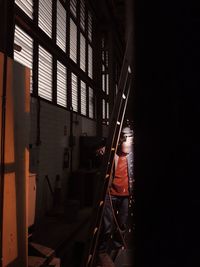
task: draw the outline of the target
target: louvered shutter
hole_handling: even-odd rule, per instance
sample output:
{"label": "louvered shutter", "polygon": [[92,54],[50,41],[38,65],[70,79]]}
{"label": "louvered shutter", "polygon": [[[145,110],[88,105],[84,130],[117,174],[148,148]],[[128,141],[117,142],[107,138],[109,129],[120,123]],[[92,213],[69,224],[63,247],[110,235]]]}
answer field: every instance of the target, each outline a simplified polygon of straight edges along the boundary
{"label": "louvered shutter", "polygon": [[86,50],[86,45],[85,38],[81,32],[80,37],[80,68],[84,71],[85,71],[85,67],[86,63],[85,59],[86,57],[85,58]]}
{"label": "louvered shutter", "polygon": [[77,1],[75,0],[70,0],[70,10],[71,12],[74,16],[76,19],[77,7]]}
{"label": "louvered shutter", "polygon": [[80,2],[80,25],[83,31],[85,31],[85,2],[86,1],[82,0]]}
{"label": "louvered shutter", "polygon": [[109,94],[109,74],[106,74],[106,93]]}
{"label": "louvered shutter", "polygon": [[102,118],[105,119],[105,114],[106,116],[105,111],[105,99],[103,99],[102,102]]}
{"label": "louvered shutter", "polygon": [[15,0],[15,3],[29,16],[32,20],[33,18],[33,0]]}
{"label": "louvered shutter", "polygon": [[77,27],[75,23],[74,23],[72,19],[70,19],[70,57],[76,64],[77,60]]}
{"label": "louvered shutter", "polygon": [[39,27],[50,37],[52,37],[52,0],[39,0]]}
{"label": "louvered shutter", "polygon": [[73,111],[76,111],[77,113],[78,109],[78,90],[77,81],[77,77],[73,72],[72,74],[72,103]]}
{"label": "louvered shutter", "polygon": [[91,42],[92,42],[92,17],[90,12],[88,12],[88,37]]}
{"label": "louvered shutter", "polygon": [[94,118],[94,100],[93,89],[89,87],[89,116],[90,118]]}
{"label": "louvered shutter", "polygon": [[93,78],[93,56],[92,51],[93,53],[92,48],[89,44],[88,46],[88,74],[90,78]]}
{"label": "louvered shutter", "polygon": [[16,25],[15,28],[14,43],[18,45],[22,48],[20,52],[18,51],[14,51],[14,60],[15,60],[27,67],[30,68],[30,91],[32,94],[32,73],[33,55],[33,42],[32,38],[28,35],[21,29]]}
{"label": "louvered shutter", "polygon": [[56,42],[59,47],[65,52],[66,50],[66,11],[62,4],[61,4],[59,0],[57,0],[57,33]]}
{"label": "louvered shutter", "polygon": [[102,89],[105,93],[105,74],[102,74]]}
{"label": "louvered shutter", "polygon": [[109,103],[107,101],[107,119],[109,119]]}
{"label": "louvered shutter", "polygon": [[58,104],[64,107],[67,107],[67,82],[66,78],[67,76],[67,72],[66,68],[63,64],[58,61],[57,62],[57,104]]}
{"label": "louvered shutter", "polygon": [[39,69],[38,78],[38,94],[43,98],[51,101],[52,99],[52,55],[45,50],[45,49],[40,46],[39,47],[39,66],[38,71]]}
{"label": "louvered shutter", "polygon": [[85,82],[81,81],[81,114],[86,115],[87,109],[86,93],[86,86]]}

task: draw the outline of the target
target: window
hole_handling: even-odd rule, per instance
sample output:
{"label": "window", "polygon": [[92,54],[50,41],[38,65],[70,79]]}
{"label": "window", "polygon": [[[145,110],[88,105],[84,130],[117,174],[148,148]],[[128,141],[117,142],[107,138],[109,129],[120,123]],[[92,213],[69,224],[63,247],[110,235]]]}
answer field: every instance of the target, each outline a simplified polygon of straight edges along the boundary
{"label": "window", "polygon": [[90,12],[88,12],[88,37],[90,41],[91,43],[92,41],[92,17]]}
{"label": "window", "polygon": [[25,0],[27,1],[19,0],[15,0],[15,3],[29,16],[32,20],[33,18],[33,0]]}
{"label": "window", "polygon": [[14,43],[20,46],[21,47],[21,51],[14,51],[14,60],[15,60],[29,68],[30,68],[30,91],[32,94],[32,73],[33,55],[33,42],[32,38],[28,35],[21,29],[16,25],[15,28]]}
{"label": "window", "polygon": [[94,100],[93,89],[89,87],[89,116],[90,118],[94,118]]}
{"label": "window", "polygon": [[80,25],[83,31],[85,31],[85,2],[86,1],[82,0],[80,2]]}
{"label": "window", "polygon": [[[107,118],[109,121],[109,103],[107,101]],[[107,124],[109,124],[108,121]]]}
{"label": "window", "polygon": [[39,47],[39,64],[38,83],[38,92],[39,96],[43,98],[51,101],[52,99],[52,55],[45,50],[45,49],[40,46]]}
{"label": "window", "polygon": [[73,20],[71,18],[70,21],[70,57],[76,64],[77,60],[77,27]]}
{"label": "window", "polygon": [[52,35],[52,0],[39,0],[39,26],[50,38]]}
{"label": "window", "polygon": [[106,108],[105,103],[105,99],[103,99],[102,102],[102,117],[104,120],[106,116],[105,111],[105,106]]}
{"label": "window", "polygon": [[89,44],[88,47],[88,74],[90,78],[93,78],[93,61],[92,48]]}
{"label": "window", "polygon": [[67,78],[67,72],[66,68],[63,64],[58,61],[57,62],[57,104],[58,104],[64,107],[67,107],[67,81],[66,76]]}
{"label": "window", "polygon": [[86,115],[87,109],[86,93],[86,85],[82,80],[81,83],[81,114]]}
{"label": "window", "polygon": [[75,0],[70,0],[70,10],[71,12],[74,16],[76,19],[77,7],[77,1]]}
{"label": "window", "polygon": [[80,67],[84,72],[85,70],[85,64],[86,66],[85,61],[86,48],[85,45],[85,38],[82,33],[81,35],[80,33]]}
{"label": "window", "polygon": [[61,4],[59,0],[57,0],[57,33],[56,42],[59,47],[65,52],[66,50],[66,11],[62,4]]}
{"label": "window", "polygon": [[78,90],[77,81],[77,77],[73,72],[72,74],[72,103],[73,111],[78,112]]}
{"label": "window", "polygon": [[106,92],[108,96],[109,93],[109,74],[106,74]]}

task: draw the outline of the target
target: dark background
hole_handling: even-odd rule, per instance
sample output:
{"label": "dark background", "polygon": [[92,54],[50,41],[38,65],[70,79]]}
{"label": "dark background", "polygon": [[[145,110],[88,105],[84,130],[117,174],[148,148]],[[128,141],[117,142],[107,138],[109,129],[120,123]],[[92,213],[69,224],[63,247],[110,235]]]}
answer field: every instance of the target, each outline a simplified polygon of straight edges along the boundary
{"label": "dark background", "polygon": [[200,25],[199,10],[196,3],[189,1],[154,1],[136,0],[134,6],[134,26],[135,42],[133,47],[135,59],[135,79],[132,115],[133,114],[135,126],[135,166],[136,188],[136,233],[137,237],[136,254],[136,267],[151,266],[155,267],[176,266],[200,266],[200,222],[199,218],[200,202],[200,172],[199,155],[200,147],[198,126],[200,120],[199,89],[200,39],[199,33]]}

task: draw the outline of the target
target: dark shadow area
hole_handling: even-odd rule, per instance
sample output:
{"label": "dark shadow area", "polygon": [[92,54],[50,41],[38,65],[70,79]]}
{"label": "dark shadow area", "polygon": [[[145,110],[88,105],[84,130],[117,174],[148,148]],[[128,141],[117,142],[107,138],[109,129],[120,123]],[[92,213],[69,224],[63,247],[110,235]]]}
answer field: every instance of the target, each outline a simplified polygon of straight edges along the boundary
{"label": "dark shadow area", "polygon": [[135,166],[136,188],[136,232],[137,236],[136,251],[136,267],[177,266],[190,266],[199,265],[199,254],[200,248],[198,240],[200,235],[198,213],[200,207],[199,186],[199,166],[198,162],[200,146],[198,124],[200,112],[199,97],[199,79],[200,39],[197,33],[200,25],[199,15],[197,11],[197,7],[193,2],[183,1],[151,2],[142,0],[135,2],[135,62],[136,70],[134,106],[133,110],[135,126]]}

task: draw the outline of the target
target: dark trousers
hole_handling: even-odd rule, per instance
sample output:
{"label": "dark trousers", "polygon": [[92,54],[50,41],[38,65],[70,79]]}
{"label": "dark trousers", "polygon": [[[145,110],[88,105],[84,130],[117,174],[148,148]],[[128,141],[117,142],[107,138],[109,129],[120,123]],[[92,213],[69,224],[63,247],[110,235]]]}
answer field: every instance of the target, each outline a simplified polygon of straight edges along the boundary
{"label": "dark trousers", "polygon": [[123,242],[119,232],[116,226],[111,206],[110,199],[111,198],[112,203],[115,216],[117,220],[121,233],[125,232],[127,223],[128,215],[128,204],[129,200],[128,197],[118,196],[112,196],[106,195],[105,201],[105,205],[100,232],[98,247],[99,252],[107,252],[109,248],[117,249],[118,248],[122,246],[123,246]]}

